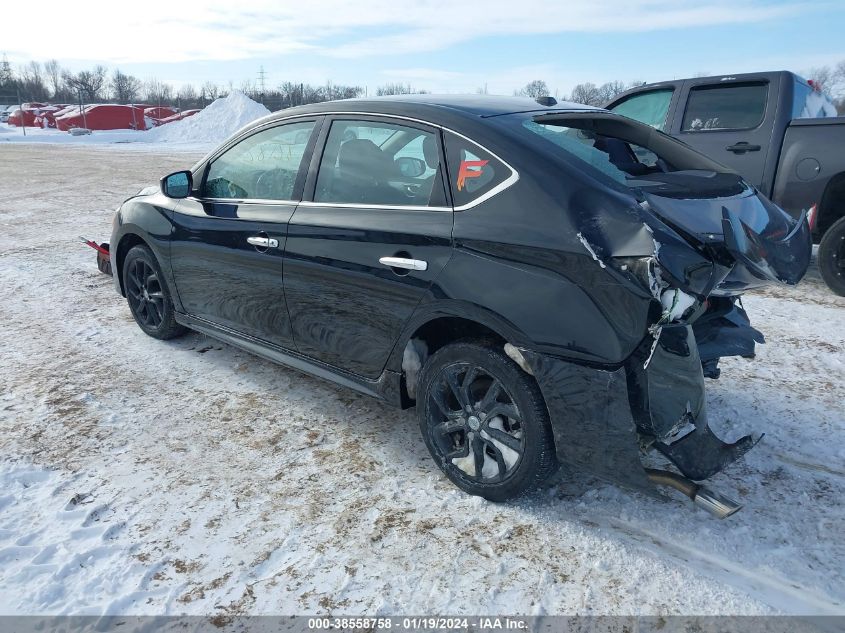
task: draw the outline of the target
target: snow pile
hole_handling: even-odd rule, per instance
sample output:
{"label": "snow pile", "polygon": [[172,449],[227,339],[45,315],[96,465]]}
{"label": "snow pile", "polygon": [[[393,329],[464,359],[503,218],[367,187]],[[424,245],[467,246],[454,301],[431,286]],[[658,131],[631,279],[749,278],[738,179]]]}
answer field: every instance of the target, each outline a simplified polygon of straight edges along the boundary
{"label": "snow pile", "polygon": [[226,97],[218,99],[192,117],[164,125],[148,131],[145,140],[152,142],[211,142],[216,143],[224,140],[243,126],[270,113],[268,109],[240,92],[235,91]]}

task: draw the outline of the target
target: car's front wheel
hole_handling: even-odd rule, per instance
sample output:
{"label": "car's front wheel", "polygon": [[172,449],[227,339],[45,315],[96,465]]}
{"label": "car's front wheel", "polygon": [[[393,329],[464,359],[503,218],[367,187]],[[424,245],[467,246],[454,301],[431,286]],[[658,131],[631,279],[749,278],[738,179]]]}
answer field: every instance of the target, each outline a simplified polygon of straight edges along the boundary
{"label": "car's front wheel", "polygon": [[845,296],[845,216],[833,224],[825,233],[819,245],[817,258],[820,272],[826,284],[837,294]]}
{"label": "car's front wheel", "polygon": [[185,334],[187,329],[175,321],[175,311],[171,297],[159,265],[151,250],[146,245],[137,245],[130,249],[124,260],[123,269],[124,288],[131,313],[139,327],[148,335],[161,340],[171,339]]}
{"label": "car's front wheel", "polygon": [[443,347],[428,359],[420,376],[416,406],[423,438],[433,458],[449,479],[464,491],[496,502],[511,499],[539,486],[557,469],[553,438],[546,407],[535,380],[518,367],[497,345],[463,341]]}

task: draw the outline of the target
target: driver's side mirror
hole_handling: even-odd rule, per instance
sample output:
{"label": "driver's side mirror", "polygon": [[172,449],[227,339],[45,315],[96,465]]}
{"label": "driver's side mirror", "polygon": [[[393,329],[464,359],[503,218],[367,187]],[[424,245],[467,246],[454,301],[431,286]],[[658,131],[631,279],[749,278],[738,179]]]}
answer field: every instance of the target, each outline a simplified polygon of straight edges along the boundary
{"label": "driver's side mirror", "polygon": [[164,195],[170,198],[181,199],[189,196],[192,189],[192,173],[189,171],[180,171],[168,175],[161,178],[160,183],[161,190]]}
{"label": "driver's side mirror", "polygon": [[425,161],[419,158],[411,157],[400,157],[395,160],[396,165],[400,173],[404,177],[413,178],[417,178],[423,175],[426,171],[426,165]]}

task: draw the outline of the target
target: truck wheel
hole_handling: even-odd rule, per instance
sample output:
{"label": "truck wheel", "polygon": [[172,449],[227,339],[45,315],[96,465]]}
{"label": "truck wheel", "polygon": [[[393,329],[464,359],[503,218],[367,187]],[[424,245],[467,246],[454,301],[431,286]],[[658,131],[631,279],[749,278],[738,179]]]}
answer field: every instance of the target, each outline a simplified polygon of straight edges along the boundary
{"label": "truck wheel", "polygon": [[818,265],[822,277],[829,288],[839,295],[845,296],[845,216],[833,224],[825,233],[818,248]]}
{"label": "truck wheel", "polygon": [[443,347],[427,360],[420,377],[416,409],[424,440],[434,460],[452,482],[466,492],[494,501],[502,501],[516,497],[542,484],[557,468],[553,437],[546,406],[535,380],[521,369],[497,345],[463,341]]}
{"label": "truck wheel", "polygon": [[144,245],[138,245],[130,249],[125,258],[123,267],[124,285],[130,310],[138,326],[149,336],[163,340],[175,338],[186,333],[187,329],[175,321],[175,309],[158,262],[150,249]]}

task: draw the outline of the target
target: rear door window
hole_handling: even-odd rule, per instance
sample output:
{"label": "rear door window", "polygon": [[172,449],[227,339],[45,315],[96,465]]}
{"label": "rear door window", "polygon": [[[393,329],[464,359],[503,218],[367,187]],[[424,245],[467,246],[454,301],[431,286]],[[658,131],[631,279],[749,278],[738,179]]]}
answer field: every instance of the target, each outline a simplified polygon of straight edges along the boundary
{"label": "rear door window", "polygon": [[673,88],[656,90],[635,94],[625,99],[611,108],[613,112],[641,122],[660,130],[664,130],[668,112],[674,90]]}
{"label": "rear door window", "polygon": [[516,179],[515,172],[488,151],[469,140],[447,131],[445,137],[451,189],[455,209],[465,208],[479,203],[501,190]]}
{"label": "rear door window", "polygon": [[314,197],[315,202],[350,205],[402,207],[407,206],[445,206],[445,195],[442,183],[439,146],[437,136],[434,132],[391,122],[335,120],[332,124],[320,162]]}
{"label": "rear door window", "polygon": [[768,96],[768,84],[763,82],[753,83],[722,85],[710,85],[694,87],[690,90],[682,125],[682,132],[704,132],[754,129],[761,124],[765,115]]}

